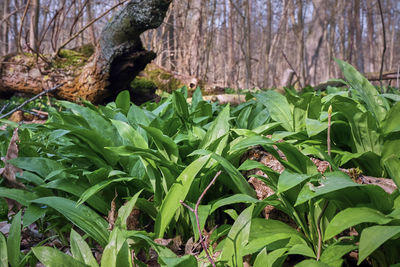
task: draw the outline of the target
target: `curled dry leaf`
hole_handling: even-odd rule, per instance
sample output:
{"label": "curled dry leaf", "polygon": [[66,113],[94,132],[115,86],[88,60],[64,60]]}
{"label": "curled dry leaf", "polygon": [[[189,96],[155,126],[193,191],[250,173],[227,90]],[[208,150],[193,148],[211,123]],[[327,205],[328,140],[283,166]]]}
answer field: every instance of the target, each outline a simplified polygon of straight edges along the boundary
{"label": "curled dry leaf", "polygon": [[5,163],[5,167],[0,169],[0,175],[2,175],[6,180],[9,185],[13,187],[24,188],[24,184],[17,182],[16,177],[16,173],[22,173],[21,169],[16,167],[9,163],[8,162],[9,160],[14,159],[18,157],[18,152],[19,152],[17,143],[19,140],[18,132],[18,128],[14,128],[13,135],[10,141],[5,158],[2,158],[3,162]]}

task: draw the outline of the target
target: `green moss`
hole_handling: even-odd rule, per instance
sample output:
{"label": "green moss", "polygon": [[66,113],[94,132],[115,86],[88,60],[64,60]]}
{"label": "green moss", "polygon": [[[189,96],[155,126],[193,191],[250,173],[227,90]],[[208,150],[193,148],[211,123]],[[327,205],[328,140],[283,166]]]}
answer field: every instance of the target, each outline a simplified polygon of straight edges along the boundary
{"label": "green moss", "polygon": [[151,94],[154,93],[157,88],[157,85],[152,81],[143,77],[136,77],[131,83],[131,91],[136,94],[145,95]]}
{"label": "green moss", "polygon": [[74,49],[76,51],[80,53],[85,57],[88,58],[94,53],[95,49],[95,47],[91,44],[87,44],[83,45],[79,47]]}
{"label": "green moss", "polygon": [[69,67],[81,67],[85,65],[87,61],[88,58],[81,53],[73,50],[62,49],[59,54],[57,58],[53,61],[53,65],[57,68],[60,68],[65,69]]}
{"label": "green moss", "polygon": [[170,93],[175,90],[182,87],[184,83],[178,79],[175,78],[171,73],[167,72],[160,68],[158,68],[151,64],[149,64],[144,71],[144,75],[150,80],[153,81],[159,90]]}

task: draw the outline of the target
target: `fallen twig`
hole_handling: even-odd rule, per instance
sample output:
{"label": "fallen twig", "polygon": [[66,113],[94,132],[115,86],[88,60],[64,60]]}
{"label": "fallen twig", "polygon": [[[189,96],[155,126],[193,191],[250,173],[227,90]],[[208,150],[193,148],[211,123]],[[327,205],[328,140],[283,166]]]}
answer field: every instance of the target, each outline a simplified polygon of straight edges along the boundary
{"label": "fallen twig", "polygon": [[22,107],[38,98],[43,95],[48,93],[54,91],[62,86],[65,83],[62,83],[54,87],[47,90],[45,90],[31,98],[27,100],[20,105],[15,108],[9,112],[1,116],[0,115],[0,119],[2,119],[12,114],[16,111],[20,110]]}
{"label": "fallen twig", "polygon": [[195,208],[194,210],[186,204],[181,200],[180,203],[194,213],[196,220],[197,227],[199,235],[199,240],[202,246],[202,247],[206,254],[209,261],[213,267],[217,267],[216,266],[213,260],[208,251],[208,249],[205,238],[203,237],[200,225],[198,213],[198,209],[200,205],[202,199],[211,186],[213,185],[217,178],[221,173],[221,171],[218,171],[212,180],[202,193],[198,199],[196,203]]}

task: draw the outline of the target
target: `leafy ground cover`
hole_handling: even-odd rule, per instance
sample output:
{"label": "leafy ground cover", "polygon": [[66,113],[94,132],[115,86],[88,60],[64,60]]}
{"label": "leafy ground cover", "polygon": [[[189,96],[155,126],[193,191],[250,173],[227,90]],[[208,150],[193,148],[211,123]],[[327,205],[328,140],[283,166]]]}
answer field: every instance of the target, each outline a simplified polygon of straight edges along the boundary
{"label": "leafy ground cover", "polygon": [[[204,101],[199,89],[194,92],[191,103],[187,103],[187,89],[181,88],[159,102],[137,106],[129,102],[129,91],[121,92],[115,102],[96,107],[86,101],[83,106],[59,100],[59,108],[48,108],[49,118],[45,124],[18,124],[3,120],[9,126],[0,131],[0,151],[6,162],[2,164],[3,178],[0,189],[2,219],[10,223],[5,235],[0,234],[0,260],[2,266],[34,266],[38,261],[47,266],[60,266],[60,262],[70,266],[209,266],[244,266],[245,262],[254,266],[353,266],[357,264],[367,266],[397,266],[400,262],[400,200],[397,188],[388,193],[381,186],[356,182],[364,176],[387,177],[400,185],[399,118],[399,95],[394,91],[382,94],[351,66],[338,60],[349,88],[328,88],[326,92],[315,92],[311,87],[300,93],[287,89],[284,96],[272,90],[246,94],[247,101],[234,107]],[[272,157],[284,168],[277,169],[247,156],[249,152],[257,150]],[[255,179],[272,192],[266,197],[260,197],[251,179]],[[329,164],[322,174],[312,160],[317,158]],[[353,177],[349,177],[342,169],[358,168]],[[266,216],[272,209],[280,213],[277,219]]]}

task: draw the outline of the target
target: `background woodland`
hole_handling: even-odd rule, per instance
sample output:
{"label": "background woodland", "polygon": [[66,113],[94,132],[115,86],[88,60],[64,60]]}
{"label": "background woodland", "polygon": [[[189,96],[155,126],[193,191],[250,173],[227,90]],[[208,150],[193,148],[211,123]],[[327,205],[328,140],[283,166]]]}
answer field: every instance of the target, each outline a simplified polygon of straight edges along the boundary
{"label": "background woodland", "polygon": [[[400,64],[399,48],[400,28],[400,2],[396,0],[382,0],[382,12],[384,21],[386,46],[384,46],[384,34],[378,2],[371,0],[355,0],[351,1],[339,0],[286,0],[282,1],[238,0],[183,0],[173,2],[162,26],[155,30],[150,30],[142,35],[143,42],[147,49],[153,49],[158,55],[155,62],[159,65],[179,74],[193,76],[222,87],[241,88],[269,88],[282,85],[282,74],[289,69],[297,73],[296,77],[301,77],[298,85],[315,84],[340,76],[340,72],[334,61],[334,57],[342,59],[354,65],[362,72],[379,72],[383,48],[386,47],[383,70],[397,72]],[[111,18],[123,1],[67,0],[2,0],[0,6],[0,56],[19,51],[37,51],[44,54],[53,54],[61,48],[74,48],[90,43],[95,44],[105,23]]]}

